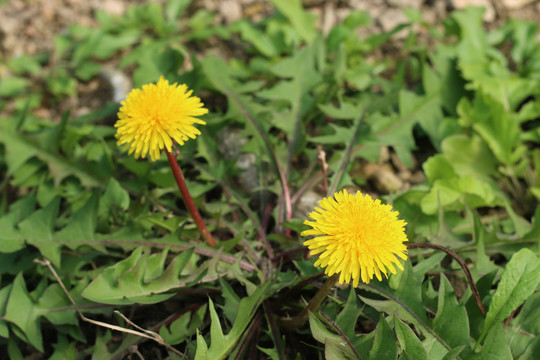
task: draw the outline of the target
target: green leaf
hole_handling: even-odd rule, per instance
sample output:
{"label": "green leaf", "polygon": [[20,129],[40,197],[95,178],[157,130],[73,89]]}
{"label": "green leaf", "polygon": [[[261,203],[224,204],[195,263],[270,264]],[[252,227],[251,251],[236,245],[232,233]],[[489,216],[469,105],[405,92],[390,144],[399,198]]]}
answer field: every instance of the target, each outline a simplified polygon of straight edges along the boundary
{"label": "green leaf", "polygon": [[8,60],[7,64],[10,70],[19,75],[26,73],[34,75],[38,75],[42,70],[42,68],[38,60],[34,57],[25,54],[17,57],[14,57]]}
{"label": "green leaf", "polygon": [[103,247],[95,241],[96,236],[95,235],[96,221],[99,198],[97,191],[94,191],[86,203],[73,214],[67,226],[55,234],[55,240],[57,243],[58,249],[61,245],[65,245],[75,249],[82,244],[91,246],[97,249],[103,249]]}
{"label": "green leaf", "polygon": [[4,124],[0,121],[0,143],[4,144],[6,148],[6,161],[8,168],[8,174],[12,174],[32,157],[36,157],[48,165],[49,171],[55,182],[55,186],[58,186],[63,179],[69,175],[73,175],[78,178],[83,186],[93,187],[94,186],[100,186],[102,183],[95,175],[88,172],[73,161],[61,157],[53,153],[47,151],[33,138],[24,136],[11,130]]}
{"label": "green leaf", "polygon": [[42,255],[50,260],[56,266],[60,267],[60,256],[59,245],[55,243],[53,234],[55,225],[55,221],[58,215],[60,203],[60,198],[56,197],[45,207],[37,211],[18,224],[21,236],[30,244],[34,245],[41,251]]}
{"label": "green leaf", "polygon": [[392,331],[388,325],[383,315],[381,315],[378,322],[377,326],[375,330],[375,336],[372,348],[369,353],[369,358],[374,360],[379,359],[397,359],[397,344]]}
{"label": "green leaf", "polygon": [[12,284],[11,286],[11,283],[0,290],[0,337],[7,338],[9,338],[9,331],[8,324],[4,319],[7,303],[8,298],[11,291]]}
{"label": "green leaf", "polygon": [[90,300],[97,302],[109,304],[128,304],[139,303],[150,304],[163,301],[174,295],[165,292],[178,287],[180,273],[187,264],[193,253],[193,249],[188,250],[175,257],[163,272],[163,261],[153,262],[149,261],[150,252],[143,252],[143,247],[137,247],[127,259],[121,261],[114,265],[107,268],[90,283],[84,290],[81,295]]}
{"label": "green leaf", "polygon": [[328,359],[345,360],[350,359],[354,359],[355,357],[354,351],[350,348],[341,336],[330,331],[327,328],[311,311],[309,314],[309,322],[312,336],[319,342],[325,345],[325,358]]}
{"label": "green leaf", "polygon": [[107,213],[116,208],[117,209],[125,211],[129,208],[130,198],[128,193],[120,184],[115,178],[111,178],[104,193],[101,197],[99,203],[99,209],[98,213],[103,214]]}
{"label": "green leaf", "polygon": [[485,178],[498,173],[496,168],[497,164],[497,160],[490,151],[485,142],[478,136],[455,135],[445,138],[441,145],[444,156],[451,165],[455,172],[460,176],[472,175],[477,177]]}
{"label": "green leaf", "polygon": [[412,359],[417,360],[426,360],[428,359],[426,350],[424,348],[421,341],[410,327],[402,321],[396,317],[394,317],[395,330],[397,338],[403,351]]}
{"label": "green leaf", "polygon": [[238,307],[238,314],[231,330],[227,335],[224,335],[217,312],[211,299],[209,299],[209,306],[211,321],[210,335],[211,339],[210,347],[209,349],[200,331],[197,335],[197,351],[195,355],[195,360],[218,360],[225,359],[229,353],[233,350],[264,299],[270,294],[264,294],[270,283],[266,283],[258,287],[254,293],[250,296],[242,298]]}
{"label": "green leaf", "polygon": [[436,316],[433,320],[433,329],[451,348],[469,344],[469,321],[465,307],[457,302],[454,291],[450,283],[444,274],[442,274],[440,283],[439,292],[438,304]]}
{"label": "green leaf", "polygon": [[481,351],[469,358],[472,360],[510,360],[514,359],[511,353],[510,348],[504,334],[501,324],[494,324],[494,326],[490,327],[489,331],[483,347]]}
{"label": "green leaf", "polygon": [[197,332],[197,328],[201,326],[204,320],[207,308],[206,305],[200,307],[195,311],[191,312],[187,312],[171,323],[168,327],[162,326],[159,331],[160,336],[164,339],[167,344],[174,345],[179,344],[185,341]]}
{"label": "green leaf", "polygon": [[278,55],[278,51],[274,45],[271,38],[264,32],[259,30],[250,22],[246,20],[241,20],[232,25],[231,26],[231,30],[239,32],[243,40],[248,42],[252,44],[260,53],[267,57],[274,57]]}
{"label": "green leaf", "polygon": [[316,28],[315,23],[309,14],[303,10],[301,0],[271,0],[274,5],[292,24],[302,38],[308,43],[312,42],[316,36]]}
{"label": "green leaf", "polygon": [[31,214],[35,207],[35,197],[28,195],[18,200],[10,206],[8,213],[0,218],[0,227],[2,230],[0,233],[0,252],[5,253],[12,253],[25,247],[24,240],[20,232],[16,227],[17,223]]}
{"label": "green leaf", "polygon": [[536,292],[529,297],[525,302],[517,317],[512,320],[512,325],[530,334],[533,334],[540,337],[540,292]]}
{"label": "green leaf", "polygon": [[0,83],[0,96],[6,97],[10,97],[22,94],[28,85],[28,79],[21,77],[4,77]]}
{"label": "green leaf", "polygon": [[39,318],[43,316],[56,325],[66,324],[75,325],[79,324],[74,310],[66,310],[58,311],[59,309],[70,308],[71,304],[58,284],[54,284],[47,288],[38,301],[34,301],[27,290],[22,273],[17,276],[13,282],[6,308],[4,319],[18,326],[30,343],[43,353],[42,337],[39,322]]}
{"label": "green leaf", "polygon": [[356,322],[362,311],[360,306],[358,305],[356,293],[354,287],[351,287],[347,301],[341,312],[338,315],[336,319],[336,324],[340,327],[344,334],[351,338],[354,338]]}
{"label": "green leaf", "polygon": [[499,102],[488,95],[478,92],[475,97],[471,108],[467,109],[462,107],[460,123],[471,125],[486,142],[497,159],[501,162],[508,165],[512,164],[519,160],[523,154],[522,145],[520,145],[520,136],[521,130],[518,122],[510,112]]}
{"label": "green leaf", "polygon": [[499,206],[503,205],[498,189],[494,188],[490,182],[486,182],[473,176],[468,175],[463,177],[450,179],[436,180],[428,194],[422,199],[421,204],[422,211],[426,214],[436,214],[439,210],[439,206],[447,210],[463,209],[465,204],[472,208],[487,206]]}
{"label": "green leaf", "polygon": [[[514,254],[506,266],[503,272],[495,294],[493,296],[489,309],[487,313],[483,331],[480,337],[479,342],[492,332],[492,327],[506,318],[533,293],[540,281],[540,261],[531,250],[525,248]],[[487,339],[485,346],[488,346]]]}
{"label": "green leaf", "polygon": [[173,21],[179,17],[187,7],[191,4],[192,0],[168,0],[165,7],[165,14],[168,21]]}

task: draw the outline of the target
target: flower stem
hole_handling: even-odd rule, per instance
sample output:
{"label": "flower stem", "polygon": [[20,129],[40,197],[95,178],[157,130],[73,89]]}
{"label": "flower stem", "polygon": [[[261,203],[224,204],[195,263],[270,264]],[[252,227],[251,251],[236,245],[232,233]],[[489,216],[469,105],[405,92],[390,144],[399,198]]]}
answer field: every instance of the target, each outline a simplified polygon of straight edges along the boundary
{"label": "flower stem", "polygon": [[291,330],[298,328],[304,324],[308,320],[309,312],[313,312],[317,311],[323,301],[327,296],[339,278],[339,274],[335,274],[328,278],[323,285],[315,295],[304,309],[297,315],[292,318],[280,318],[279,321],[280,327]]}
{"label": "flower stem", "polygon": [[434,244],[426,243],[411,243],[406,245],[408,249],[419,248],[428,248],[442,251],[446,253],[455,259],[459,264],[462,268],[467,278],[470,287],[478,306],[483,314],[484,315],[487,313],[482,303],[480,295],[475,283],[473,279],[470,271],[466,264],[460,256],[452,250],[442,246]]}
{"label": "flower stem", "polygon": [[183,175],[175,157],[173,154],[165,149],[169,163],[185,204],[193,219],[198,229],[208,245],[212,247],[216,245],[216,242],[213,238],[210,232],[205,225],[201,216],[189,192],[184,179]]}

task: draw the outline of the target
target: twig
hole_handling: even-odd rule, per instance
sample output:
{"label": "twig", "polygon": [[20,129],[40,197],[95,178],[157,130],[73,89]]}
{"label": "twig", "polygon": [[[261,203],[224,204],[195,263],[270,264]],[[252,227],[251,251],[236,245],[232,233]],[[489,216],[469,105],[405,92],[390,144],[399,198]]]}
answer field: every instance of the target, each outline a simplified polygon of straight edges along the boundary
{"label": "twig", "polygon": [[142,329],[142,328],[136,325],[119,312],[115,310],[116,313],[122,316],[128,323],[141,330],[142,331],[137,331],[110,324],[103,322],[90,319],[85,316],[80,310],[73,299],[48,259],[44,258],[44,260],[35,259],[34,262],[49,268],[49,269],[74,307],[77,313],[82,320],[89,323],[116,331],[127,333],[152,340],[164,346],[171,351],[182,357],[185,355],[165,342],[163,338],[158,334],[152,331]]}
{"label": "twig", "polygon": [[467,278],[469,285],[474,296],[478,306],[483,314],[486,315],[486,312],[481,300],[479,292],[473,279],[470,271],[466,264],[460,256],[452,250],[442,246],[434,244],[424,243],[411,243],[406,245],[408,249],[421,248],[428,248],[442,251],[446,253],[456,260],[459,264],[463,270]]}
{"label": "twig", "polygon": [[323,181],[323,191],[325,196],[327,196],[328,192],[328,184],[327,173],[328,165],[326,161],[326,153],[323,149],[321,145],[317,145],[317,151],[318,153],[317,157],[321,162],[321,166]]}

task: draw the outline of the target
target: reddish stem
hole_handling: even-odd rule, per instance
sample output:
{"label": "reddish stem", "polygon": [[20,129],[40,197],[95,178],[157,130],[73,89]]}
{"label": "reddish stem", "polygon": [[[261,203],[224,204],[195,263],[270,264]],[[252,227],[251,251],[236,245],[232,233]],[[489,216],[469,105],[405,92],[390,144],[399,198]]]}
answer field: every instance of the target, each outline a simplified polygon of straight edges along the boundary
{"label": "reddish stem", "polygon": [[202,236],[205,240],[207,244],[212,247],[216,245],[216,242],[213,238],[210,232],[205,225],[201,216],[189,192],[184,179],[183,175],[175,157],[173,154],[165,149],[169,163],[185,204]]}
{"label": "reddish stem", "polygon": [[446,253],[455,259],[459,264],[463,270],[467,278],[470,287],[478,306],[483,314],[486,315],[486,311],[484,307],[481,299],[480,294],[473,279],[472,275],[464,260],[456,253],[450,249],[439,245],[427,243],[410,243],[406,245],[408,249],[421,248],[428,248],[442,251]]}

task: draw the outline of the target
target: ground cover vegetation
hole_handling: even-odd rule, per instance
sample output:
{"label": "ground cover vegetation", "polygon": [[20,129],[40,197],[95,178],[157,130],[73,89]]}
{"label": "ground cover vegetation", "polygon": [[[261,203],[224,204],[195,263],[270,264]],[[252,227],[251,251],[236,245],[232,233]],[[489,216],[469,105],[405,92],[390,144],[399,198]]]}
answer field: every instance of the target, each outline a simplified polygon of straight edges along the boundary
{"label": "ground cover vegetation", "polygon": [[[123,17],[98,13],[99,26],[90,28],[76,25],[56,37],[53,53],[2,59],[0,147],[0,352],[15,360],[39,353],[50,359],[120,359],[124,358],[171,359],[536,359],[540,351],[540,211],[537,206],[540,195],[540,48],[537,24],[512,20],[488,32],[482,25],[482,9],[470,8],[452,13],[440,26],[429,26],[415,9],[406,12],[410,21],[389,32],[362,38],[354,31],[372,21],[366,13],[357,11],[323,35],[298,0],[272,0],[276,13],[257,23],[242,20],[227,26],[211,26],[213,14],[203,9],[188,14],[190,0],[170,0],[163,6],[154,3],[132,7]],[[134,88],[161,81],[186,85],[208,110],[194,114],[199,120],[186,143],[136,159],[117,143],[118,104],[113,101],[81,116],[66,106],[66,99],[77,98],[81,85],[103,74],[105,64],[112,64],[131,76]],[[349,242],[353,228],[373,237],[368,249],[378,256],[353,263],[345,247],[329,247],[346,222]],[[191,205],[185,205],[170,167],[177,160],[188,190],[213,240],[203,238]],[[364,171],[376,165],[402,177],[399,187],[383,187]],[[371,221],[365,228],[351,222],[358,209]],[[395,259],[382,250],[386,234],[401,240],[388,246]],[[329,259],[320,254],[311,255],[304,241],[316,253],[331,249]],[[38,108],[54,109],[43,119]],[[216,44],[227,51],[210,50]],[[346,206],[340,211],[333,199]],[[368,192],[381,201],[362,196]]]}

